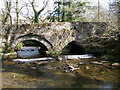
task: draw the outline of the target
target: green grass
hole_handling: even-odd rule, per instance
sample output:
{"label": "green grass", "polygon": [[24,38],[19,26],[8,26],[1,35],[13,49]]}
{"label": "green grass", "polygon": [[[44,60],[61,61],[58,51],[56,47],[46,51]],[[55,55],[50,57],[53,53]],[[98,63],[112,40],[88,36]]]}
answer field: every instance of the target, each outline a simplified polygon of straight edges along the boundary
{"label": "green grass", "polygon": [[46,51],[46,54],[49,56],[57,56],[62,54],[62,52],[58,51]]}

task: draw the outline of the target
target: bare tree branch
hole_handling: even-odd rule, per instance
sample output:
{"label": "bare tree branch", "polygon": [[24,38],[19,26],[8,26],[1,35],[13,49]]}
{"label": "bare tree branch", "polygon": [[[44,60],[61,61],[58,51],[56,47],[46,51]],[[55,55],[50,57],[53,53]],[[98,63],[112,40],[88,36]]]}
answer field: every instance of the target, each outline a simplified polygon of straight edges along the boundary
{"label": "bare tree branch", "polygon": [[46,7],[49,1],[50,0],[48,0],[45,2],[44,0],[43,5],[44,5],[42,9],[38,11],[38,14],[40,14]]}
{"label": "bare tree branch", "polygon": [[30,0],[29,1],[32,7],[34,14],[34,23],[38,23],[39,21],[39,16],[44,9],[45,9],[47,5],[49,0],[46,1],[46,0],[43,1],[43,7],[39,10],[38,11],[34,8],[36,7],[35,4],[35,0],[30,1]]}
{"label": "bare tree branch", "polygon": [[35,1],[35,0],[32,1],[32,2],[29,0],[29,1],[32,6],[34,13],[36,13],[37,12],[34,5]]}

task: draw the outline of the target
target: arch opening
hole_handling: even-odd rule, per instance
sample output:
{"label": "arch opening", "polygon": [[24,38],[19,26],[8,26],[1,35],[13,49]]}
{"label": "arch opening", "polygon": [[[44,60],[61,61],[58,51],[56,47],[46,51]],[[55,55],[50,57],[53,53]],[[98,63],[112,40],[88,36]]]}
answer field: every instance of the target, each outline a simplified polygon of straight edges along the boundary
{"label": "arch opening", "polygon": [[36,51],[37,55],[39,51],[40,56],[46,56],[46,51],[51,50],[52,49],[52,45],[48,40],[44,38],[39,36],[40,35],[24,35],[22,36],[21,36],[17,38],[16,37],[16,41],[15,39],[13,43],[12,42],[12,47],[14,50],[15,51],[18,53],[19,52],[20,53],[21,52],[25,53],[25,51],[29,53],[32,52],[30,53],[35,53]]}
{"label": "arch opening", "polygon": [[46,51],[48,51],[48,48],[42,43],[38,41],[34,40],[27,40],[23,41],[23,46],[26,47],[37,47],[40,54],[45,55],[46,55]]}
{"label": "arch opening", "polygon": [[41,47],[41,49],[43,49],[48,50],[46,46],[42,43],[38,41],[34,40],[24,40],[26,41],[21,41],[23,42],[23,46],[26,47],[30,46],[29,47],[31,46],[32,47]]}
{"label": "arch opening", "polygon": [[17,52],[18,56],[18,57],[23,58],[33,58],[37,57],[46,56],[46,51],[48,51],[48,48],[42,43],[38,41],[34,40],[26,40],[22,41],[16,45],[17,46],[13,49]]}
{"label": "arch opening", "polygon": [[62,53],[66,55],[78,55],[85,54],[85,50],[79,42],[76,41],[72,41],[66,45],[62,50]]}

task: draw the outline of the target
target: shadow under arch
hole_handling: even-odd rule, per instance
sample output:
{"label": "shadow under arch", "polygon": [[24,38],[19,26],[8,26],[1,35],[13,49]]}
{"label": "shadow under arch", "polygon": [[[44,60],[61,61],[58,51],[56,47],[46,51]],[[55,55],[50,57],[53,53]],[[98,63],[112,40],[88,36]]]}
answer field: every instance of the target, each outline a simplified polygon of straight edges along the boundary
{"label": "shadow under arch", "polygon": [[80,55],[85,54],[85,50],[81,44],[79,42],[75,41],[73,41],[69,42],[62,50],[62,53],[65,55]]}
{"label": "shadow under arch", "polygon": [[50,50],[54,48],[53,47],[51,43],[45,38],[42,36],[34,34],[25,34],[27,35],[20,36],[14,40],[11,46],[13,49],[15,48],[17,44],[24,41],[28,41],[39,42],[40,46],[46,47],[49,51]]}

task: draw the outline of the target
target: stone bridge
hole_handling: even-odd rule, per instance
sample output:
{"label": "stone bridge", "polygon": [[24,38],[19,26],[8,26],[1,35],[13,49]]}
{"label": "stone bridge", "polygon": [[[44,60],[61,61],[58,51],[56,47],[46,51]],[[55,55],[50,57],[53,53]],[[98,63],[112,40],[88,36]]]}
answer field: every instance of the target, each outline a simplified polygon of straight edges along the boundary
{"label": "stone bridge", "polygon": [[43,23],[45,24],[29,25],[21,25],[21,26],[15,37],[15,39],[12,44],[13,49],[18,43],[19,43],[26,40],[33,40],[37,41],[46,46],[48,50],[55,50],[59,51],[60,50],[70,42],[74,40],[75,40],[75,38],[73,34],[75,34],[74,31],[75,30],[71,30],[71,26],[70,23],[56,23],[52,24],[48,23]]}
{"label": "stone bridge", "polygon": [[[26,24],[20,25],[18,30],[16,34],[15,35],[14,39],[9,39],[12,40],[13,40],[11,47],[14,48],[15,48],[16,45],[21,42],[28,40],[33,40],[39,42],[41,47],[44,46],[49,50],[54,50],[59,51],[63,49],[66,45],[72,41],[77,41],[82,43],[82,40],[93,35],[102,35],[106,29],[107,24],[103,22],[75,22],[73,23],[66,22],[62,23],[49,23],[35,24],[29,25],[31,24]],[[12,32],[14,32],[13,30]]]}

